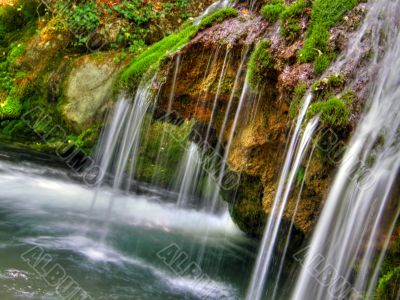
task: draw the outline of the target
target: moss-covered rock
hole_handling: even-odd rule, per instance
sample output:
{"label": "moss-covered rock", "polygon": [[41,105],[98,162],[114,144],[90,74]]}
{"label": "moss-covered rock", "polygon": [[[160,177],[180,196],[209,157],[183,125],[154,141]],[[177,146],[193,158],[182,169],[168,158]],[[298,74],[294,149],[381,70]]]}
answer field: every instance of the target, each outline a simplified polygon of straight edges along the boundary
{"label": "moss-covered rock", "polygon": [[112,100],[112,89],[113,83],[116,77],[116,71],[119,67],[113,61],[114,53],[109,54],[98,54],[85,56],[81,57],[73,62],[70,72],[65,80],[65,86],[64,99],[62,107],[62,111],[67,122],[78,132],[88,128],[93,124],[94,119],[106,102]]}
{"label": "moss-covered rock", "polygon": [[339,22],[346,13],[357,5],[359,1],[357,0],[334,0],[330,1],[320,0],[313,1],[312,7],[311,20],[306,39],[303,48],[298,55],[300,61],[305,62],[314,61],[316,71],[319,75],[327,68],[334,54],[332,50],[328,48],[329,40],[329,31],[333,26]]}
{"label": "moss-covered rock", "polygon": [[242,175],[240,185],[234,198],[229,205],[229,209],[233,220],[238,225],[240,229],[252,236],[261,237],[264,230],[264,227],[267,217],[263,209],[261,201],[263,193],[263,187],[259,178],[250,176]]}
{"label": "moss-covered rock", "polygon": [[204,18],[197,25],[189,24],[181,30],[164,38],[160,41],[152,45],[132,61],[128,67],[121,73],[121,81],[127,85],[129,80],[129,85],[135,84],[137,85],[144,73],[152,71],[154,74],[161,61],[165,59],[170,54],[178,50],[189,42],[192,37],[200,30],[210,27],[214,24],[219,23],[228,18],[237,16],[238,12],[233,8],[223,8]]}
{"label": "moss-covered rock", "polygon": [[276,80],[276,72],[274,64],[274,60],[270,52],[270,43],[266,40],[261,40],[256,46],[250,57],[247,69],[247,76],[250,86],[254,91],[258,91],[262,87],[270,80]]}

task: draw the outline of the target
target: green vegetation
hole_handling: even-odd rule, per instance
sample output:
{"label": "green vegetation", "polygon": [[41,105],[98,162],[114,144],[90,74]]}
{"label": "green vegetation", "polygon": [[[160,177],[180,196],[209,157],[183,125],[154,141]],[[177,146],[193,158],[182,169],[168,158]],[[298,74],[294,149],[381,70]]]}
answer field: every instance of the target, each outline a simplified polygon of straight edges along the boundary
{"label": "green vegetation", "polygon": [[293,91],[291,103],[289,109],[289,116],[293,119],[297,118],[302,101],[305,94],[307,90],[307,86],[304,82],[300,82]]}
{"label": "green vegetation", "polygon": [[247,74],[248,81],[252,90],[256,91],[267,81],[269,76],[275,71],[274,66],[273,59],[270,53],[270,43],[266,40],[261,40],[256,46],[252,53],[248,63]]}
{"label": "green vegetation", "polygon": [[345,127],[349,124],[349,120],[351,115],[351,112],[347,104],[342,100],[336,97],[332,97],[325,102],[319,101],[312,104],[310,106],[307,113],[307,119],[309,120],[315,116],[319,114],[320,116],[320,122],[325,126],[334,128]]}
{"label": "green vegetation", "polygon": [[[358,4],[358,0],[337,0],[333,1],[319,0],[314,0],[312,7],[311,19],[303,49],[298,53],[298,57],[301,62],[315,62],[315,71],[319,74],[323,72],[328,66],[333,57],[332,49],[328,49],[329,35],[329,30],[340,21],[345,13],[350,10]],[[323,58],[316,59],[323,54]]]}
{"label": "green vegetation", "polygon": [[9,5],[0,6],[0,46],[4,46],[7,47],[8,38],[13,35],[15,35],[15,32],[25,27],[29,23],[33,21],[37,18],[38,11],[37,10],[38,4],[39,2],[35,0],[28,0],[22,1],[23,0],[16,2],[13,6]]}
{"label": "green vegetation", "polygon": [[335,56],[333,50],[328,48],[329,38],[329,30],[340,21],[345,13],[353,8],[358,4],[359,0],[331,0],[333,1],[319,0],[312,1],[306,0],[298,0],[287,6],[283,0],[269,0],[261,9],[261,13],[268,21],[274,21],[281,20],[281,35],[288,41],[292,41],[299,37],[302,29],[300,23],[301,17],[306,9],[312,4],[312,8],[311,19],[304,44],[303,49],[299,51],[298,56],[299,61],[303,63],[309,62],[313,62],[316,74],[322,74],[328,67]]}
{"label": "green vegetation", "polygon": [[[400,236],[397,236],[392,242],[385,256],[381,269],[381,274],[376,291],[375,298],[377,300],[387,300],[396,299],[397,294],[400,289]],[[396,226],[398,229],[400,225],[400,221],[398,221]]]}
{"label": "green vegetation", "polygon": [[26,76],[24,72],[17,71],[14,67],[15,62],[20,56],[24,54],[25,50],[25,45],[21,43],[10,45],[10,49],[7,56],[6,55],[5,60],[0,63],[0,94],[7,95],[2,103],[0,103],[0,120],[7,119],[15,118],[19,116],[21,112],[22,108],[20,101],[20,96],[17,91],[16,80],[20,80]]}
{"label": "green vegetation", "polygon": [[77,40],[75,43],[76,46],[85,46],[90,39],[90,35],[100,24],[100,11],[97,6],[95,2],[85,2],[77,5],[73,5],[71,10],[67,9],[62,10],[67,21],[69,29],[73,32],[74,35]]}
{"label": "green vegetation", "polygon": [[276,1],[269,1],[268,4],[264,5],[261,9],[261,13],[267,20],[272,21],[277,21],[280,17],[282,13],[286,8],[284,1],[278,0],[274,0]]}
{"label": "green vegetation", "polygon": [[159,63],[171,53],[176,51],[189,42],[192,37],[200,30],[213,25],[217,22],[220,22],[226,18],[236,16],[237,12],[235,9],[229,8],[219,10],[210,16],[204,18],[198,25],[189,25],[179,32],[168,36],[147,48],[144,52],[134,59],[130,65],[121,73],[121,81],[126,82],[132,80],[137,83],[137,82],[142,75],[149,70],[154,70],[158,67]]}
{"label": "green vegetation", "polygon": [[178,33],[168,36],[159,42],[154,44],[145,50],[142,54],[135,58],[129,66],[125,69],[121,75],[121,80],[125,82],[131,79],[137,80],[143,74],[150,69],[155,69],[158,65],[168,54],[173,52],[177,50],[181,47],[185,45],[196,33],[198,29],[196,26],[189,26],[183,30]]}
{"label": "green vegetation", "polygon": [[339,93],[343,87],[345,83],[345,78],[340,74],[334,74],[315,82],[312,86],[312,91],[314,95],[314,97],[317,101],[321,101],[326,100],[334,95]]}
{"label": "green vegetation", "polygon": [[236,17],[238,14],[237,10],[233,8],[223,8],[219,10],[208,16],[203,18],[198,26],[199,30],[204,29],[213,25],[217,23],[219,23],[228,18],[232,17]]}
{"label": "green vegetation", "polygon": [[240,229],[249,234],[257,237],[261,237],[263,233],[263,230],[267,217],[262,205],[264,190],[263,186],[259,178],[243,174],[241,173],[240,184],[236,192],[235,197],[226,197],[226,198],[229,203],[229,209],[233,220],[238,225]]}
{"label": "green vegetation", "polygon": [[36,10],[39,2],[34,0],[29,0],[25,1],[18,1],[12,5],[4,5],[0,6],[0,50],[2,54],[0,57],[0,100],[0,120],[17,118],[20,114],[22,110],[22,105],[20,100],[22,95],[18,88],[18,81],[22,80],[26,77],[26,73],[17,66],[17,61],[25,52],[26,46],[24,41],[34,33],[36,19],[41,11]]}
{"label": "green vegetation", "polygon": [[[64,28],[72,32],[75,40],[73,46],[79,50],[86,51],[88,46],[92,48],[107,46],[116,49],[121,47],[128,48],[130,52],[137,54],[144,48],[145,42],[150,31],[150,24],[155,24],[161,16],[176,15],[180,15],[184,19],[190,18],[190,14],[185,11],[188,4],[187,0],[168,1],[158,2],[143,0],[136,0],[134,1],[124,0],[114,3],[111,1],[99,1],[91,0],[71,2],[67,1],[56,0],[53,11],[56,12],[62,23],[67,24]],[[116,30],[118,30],[116,37],[114,31],[109,28],[110,21],[117,24]],[[113,37],[110,40],[110,33]],[[116,22],[117,19],[120,23]]]}
{"label": "green vegetation", "polygon": [[400,266],[397,266],[382,277],[380,278],[376,292],[375,299],[384,300],[390,300],[395,299],[398,293],[400,285]]}
{"label": "green vegetation", "polygon": [[309,5],[307,0],[297,0],[297,1],[286,7],[286,9],[282,12],[281,16],[282,24],[281,32],[282,36],[286,38],[286,40],[291,41],[295,39],[301,34],[301,30],[300,19],[304,11]]}
{"label": "green vegetation", "polygon": [[300,166],[296,174],[296,187],[298,188],[302,186],[300,185],[302,185],[305,178],[305,168],[302,166]]}
{"label": "green vegetation", "polygon": [[332,55],[321,55],[317,57],[314,62],[314,70],[317,75],[319,75],[321,74],[329,67],[334,56]]}
{"label": "green vegetation", "polygon": [[298,0],[287,6],[283,0],[269,0],[261,9],[261,13],[267,20],[271,21],[275,21],[280,20],[282,24],[281,29],[281,34],[286,40],[291,41],[298,37],[301,32],[300,19],[304,11],[309,5],[309,0]]}
{"label": "green vegetation", "polygon": [[[185,145],[187,144],[188,138],[193,126],[192,122],[186,122],[178,126],[167,122],[157,121],[150,124],[151,120],[149,116],[146,121],[149,126],[148,132],[145,132],[140,146],[136,172],[136,177],[140,180],[147,182],[156,182],[162,186],[166,187],[171,184],[172,184],[175,177],[175,171],[185,150]],[[151,137],[150,142],[148,137]]]}

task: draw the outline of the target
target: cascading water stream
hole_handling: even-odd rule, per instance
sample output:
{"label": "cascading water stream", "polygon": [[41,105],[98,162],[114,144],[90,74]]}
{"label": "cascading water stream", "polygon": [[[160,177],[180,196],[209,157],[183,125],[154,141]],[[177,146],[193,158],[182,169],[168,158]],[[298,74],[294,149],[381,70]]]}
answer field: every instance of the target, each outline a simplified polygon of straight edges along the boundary
{"label": "cascading water stream", "polygon": [[187,207],[189,202],[190,198],[194,196],[197,188],[199,178],[201,165],[201,159],[198,147],[194,142],[191,142],[189,147],[184,156],[180,170],[178,179],[179,193],[177,204],[180,207]]}
{"label": "cascading water stream", "polygon": [[[134,99],[131,104],[123,95],[117,102],[112,118],[110,128],[106,130],[100,144],[97,152],[99,157],[98,164],[101,170],[100,187],[104,180],[105,174],[111,178],[111,185],[115,193],[125,186],[130,186],[125,178],[132,178],[125,175],[130,162],[130,171],[134,173],[144,119],[149,106],[150,90],[150,85],[146,82],[142,82],[138,88]],[[104,240],[107,234],[115,198],[111,195],[104,225],[104,228],[101,239]],[[97,196],[97,191],[95,191],[91,207],[91,211],[94,208]]]}
{"label": "cascading water stream", "polygon": [[[373,299],[377,280],[385,252],[400,212],[398,200],[390,196],[398,181],[400,162],[400,143],[399,139],[400,125],[400,85],[398,71],[400,67],[400,36],[398,26],[389,27],[388,24],[398,24],[398,19],[381,17],[400,13],[400,3],[391,1],[377,1],[372,8],[375,15],[389,23],[379,28],[385,32],[387,43],[387,53],[381,64],[381,69],[374,92],[367,107],[367,111],[356,131],[345,154],[313,236],[292,296],[293,300],[313,299],[318,300],[345,299]],[[324,279],[329,271],[331,276]]]}
{"label": "cascading water stream", "polygon": [[277,241],[278,233],[282,220],[283,215],[294,181],[298,169],[305,155],[314,132],[318,123],[318,118],[311,120],[307,125],[300,140],[301,128],[309,105],[312,99],[311,93],[305,99],[302,109],[298,117],[297,121],[283,167],[269,218],[266,226],[253,273],[246,297],[247,300],[258,300],[262,298],[266,278],[267,278],[273,254]]}

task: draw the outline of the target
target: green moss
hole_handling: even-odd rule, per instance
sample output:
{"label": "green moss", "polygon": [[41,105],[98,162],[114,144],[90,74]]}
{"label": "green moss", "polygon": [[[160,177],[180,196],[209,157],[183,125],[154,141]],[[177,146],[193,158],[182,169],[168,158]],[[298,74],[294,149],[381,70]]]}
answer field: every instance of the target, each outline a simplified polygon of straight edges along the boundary
{"label": "green moss", "polygon": [[294,40],[300,35],[301,31],[301,26],[299,20],[292,18],[290,18],[283,23],[281,29],[281,35],[288,41],[292,41]]}
{"label": "green moss", "polygon": [[299,109],[301,105],[303,98],[307,90],[307,86],[304,82],[300,82],[293,91],[291,103],[289,109],[289,115],[292,119],[296,118],[299,112]]}
{"label": "green moss", "polygon": [[[321,53],[330,54],[331,50],[328,49],[329,35],[329,30],[340,21],[345,13],[353,8],[358,4],[358,0],[334,0],[330,1],[322,0],[314,0],[312,7],[311,19],[305,42],[302,50],[298,54],[299,62],[311,62],[318,58]],[[317,73],[327,68],[328,61],[328,57],[323,58],[320,58],[316,65],[317,69]]]}
{"label": "green moss", "polygon": [[22,110],[22,106],[19,97],[18,97],[14,95],[9,95],[4,102],[0,104],[0,119],[9,119],[16,118],[20,115]]}
{"label": "green moss", "polygon": [[259,178],[241,174],[240,184],[237,190],[235,197],[229,201],[229,207],[232,218],[239,228],[249,235],[258,237],[262,237],[263,230],[267,217],[262,206],[262,201],[264,188]]}
{"label": "green moss", "polygon": [[287,39],[285,40],[292,41],[299,37],[301,33],[300,19],[304,11],[308,6],[309,1],[305,0],[297,0],[297,1],[288,6],[285,10],[281,15],[282,22],[281,31],[281,35]]}
{"label": "green moss", "polygon": [[272,21],[277,21],[280,17],[280,16],[285,9],[286,8],[284,2],[282,1],[277,1],[277,3],[273,4],[267,4],[262,7],[260,12],[267,20]]}
{"label": "green moss", "polygon": [[13,34],[16,31],[24,28],[29,22],[33,21],[37,18],[38,14],[39,1],[33,0],[21,0],[12,5],[5,5],[0,7],[0,44],[4,44],[4,46],[8,46],[7,45],[8,36]]}
{"label": "green moss", "polygon": [[338,93],[343,87],[345,83],[345,78],[340,74],[334,74],[315,82],[312,86],[312,91],[314,95],[314,98],[318,101],[324,101]]}
{"label": "green moss", "polygon": [[189,42],[192,37],[200,30],[221,21],[225,18],[235,16],[238,14],[236,10],[232,8],[224,8],[205,18],[197,25],[189,25],[179,32],[168,36],[149,47],[132,61],[130,65],[125,69],[123,71],[120,78],[124,82],[133,81],[137,82],[144,73],[149,70],[155,70],[158,66],[160,62],[168,56],[168,54],[175,52]]}
{"label": "green moss", "polygon": [[311,104],[307,112],[307,120],[309,120],[315,116],[319,114],[320,116],[320,121],[324,126],[336,128],[340,128],[345,127],[349,124],[349,120],[351,115],[351,112],[346,103],[342,100],[336,97],[333,97],[325,102],[320,101],[315,103]]}
{"label": "green moss", "polygon": [[267,81],[269,76],[271,76],[271,72],[274,72],[274,62],[272,56],[270,52],[270,43],[266,40],[262,40],[258,42],[250,57],[248,64],[247,71],[247,76],[249,84],[253,91],[257,91]]}
{"label": "green moss", "polygon": [[300,166],[296,174],[296,187],[299,188],[303,183],[305,176],[305,168],[302,166]]}
{"label": "green moss", "polygon": [[376,300],[388,300],[397,299],[395,298],[399,296],[398,295],[400,287],[400,266],[397,266],[392,270],[387,273],[382,277],[380,278],[376,292],[375,297]]}
{"label": "green moss", "polygon": [[0,73],[1,77],[0,82],[0,92],[1,92],[7,95],[4,101],[0,103],[0,120],[17,118],[20,114],[22,110],[22,105],[20,100],[20,96],[17,89],[18,87],[15,82],[16,79],[22,79],[26,76],[26,72],[15,70],[14,65],[15,61],[22,55],[25,53],[26,44],[22,43],[13,43],[10,47],[5,60],[0,65]]}
{"label": "green moss", "polygon": [[286,20],[290,18],[294,18],[297,17],[303,13],[304,11],[308,6],[309,1],[305,0],[297,0],[290,5],[286,7],[286,9],[282,12],[281,17],[282,20]]}
{"label": "green moss", "polygon": [[317,75],[321,75],[330,65],[332,60],[332,55],[321,55],[317,57],[314,62],[314,70]]}
{"label": "green moss", "polygon": [[208,16],[202,19],[198,26],[199,26],[199,29],[204,29],[208,27],[210,27],[217,23],[219,23],[225,20],[225,19],[238,16],[238,13],[236,9],[230,7],[228,8],[223,8]]}
{"label": "green moss", "polygon": [[298,37],[301,32],[300,18],[305,10],[309,5],[309,0],[300,0],[296,1],[289,5],[286,5],[284,1],[280,0],[273,0],[266,3],[261,9],[260,13],[269,21],[274,21],[281,20],[281,35],[287,39],[285,40],[293,40]]}
{"label": "green moss", "polygon": [[[170,123],[159,121],[152,122],[150,116],[148,116],[145,121],[148,126],[148,132],[143,133],[142,141],[140,146],[136,171],[136,176],[139,180],[151,183],[152,182],[164,187],[170,186],[174,182],[176,166],[179,165],[180,161],[185,149],[193,124],[190,122],[186,122],[180,125],[175,125]],[[149,141],[149,136],[152,139]]]}
{"label": "green moss", "polygon": [[83,150],[87,153],[91,153],[92,149],[94,148],[99,137],[101,128],[97,125],[94,125],[94,126],[87,129],[77,136],[73,135],[68,136],[68,140],[72,140],[74,143],[78,148]]}
{"label": "green moss", "polygon": [[122,72],[121,77],[122,82],[126,82],[132,79],[137,81],[140,76],[150,69],[155,69],[158,65],[168,54],[173,52],[177,50],[184,45],[196,34],[198,30],[198,26],[190,26],[178,33],[168,36],[159,42],[151,46],[140,55],[134,59],[130,65]]}

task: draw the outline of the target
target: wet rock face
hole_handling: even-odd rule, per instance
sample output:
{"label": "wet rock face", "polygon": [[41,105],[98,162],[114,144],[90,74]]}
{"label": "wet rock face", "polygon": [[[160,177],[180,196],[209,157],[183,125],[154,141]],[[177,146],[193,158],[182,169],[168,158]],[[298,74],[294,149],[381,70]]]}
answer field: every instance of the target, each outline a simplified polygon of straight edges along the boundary
{"label": "wet rock face", "polygon": [[[269,51],[273,61],[273,76],[267,76],[263,86],[257,91],[249,90],[246,96],[231,146],[227,164],[231,170],[239,172],[246,178],[239,187],[234,200],[230,199],[231,214],[241,229],[253,236],[261,236],[264,222],[272,206],[288,140],[293,119],[289,115],[289,110],[296,87],[303,84],[307,90],[317,79],[312,63],[300,63],[297,58],[298,50],[302,49],[311,13],[311,9],[306,9],[300,20],[301,29],[297,38],[290,40],[281,36],[279,24],[269,22],[240,4],[238,8],[240,12],[238,17],[226,20],[197,34],[178,54],[171,57],[163,66],[164,73],[158,85],[162,87],[158,104],[158,110],[165,111],[171,110],[183,119],[194,119],[206,125],[212,120],[212,127],[222,139],[218,141],[225,146],[231,133],[233,122],[245,79],[248,60],[255,44],[265,38],[270,45]],[[314,155],[309,164],[306,180],[303,187],[301,200],[297,207],[297,201],[301,186],[297,184],[293,189],[284,217],[289,223],[296,208],[295,228],[306,234],[310,233],[317,219],[323,201],[327,196],[329,185],[333,177],[334,166],[326,164],[318,155]],[[347,43],[342,37],[348,38],[362,19],[364,11],[362,6],[356,8],[346,16],[340,26],[331,30],[330,42],[337,52],[343,51]],[[220,133],[225,115],[228,115],[226,127]],[[252,186],[255,193],[246,190],[246,185]],[[231,113],[226,114],[228,107]],[[345,72],[345,80],[349,79]],[[302,165],[303,171],[307,165]]]}
{"label": "wet rock face", "polygon": [[267,24],[262,18],[242,9],[238,18],[228,19],[223,22],[201,32],[175,56],[170,58],[163,68],[167,70],[166,80],[161,92],[160,105],[166,112],[169,107],[185,118],[193,118],[207,123],[211,117],[215,98],[218,94],[217,112],[215,129],[220,124],[224,116],[226,108],[230,99],[237,101],[244,83],[247,58],[253,44],[262,37]]}

